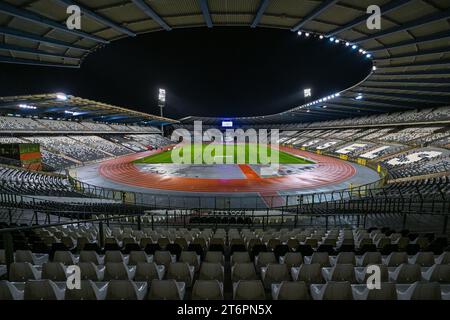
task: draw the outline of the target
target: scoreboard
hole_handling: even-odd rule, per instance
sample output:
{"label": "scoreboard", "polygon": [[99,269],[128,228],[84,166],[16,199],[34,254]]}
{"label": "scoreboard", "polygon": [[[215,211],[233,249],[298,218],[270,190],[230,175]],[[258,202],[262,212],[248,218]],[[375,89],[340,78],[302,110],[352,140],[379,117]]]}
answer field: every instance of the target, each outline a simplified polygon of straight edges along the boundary
{"label": "scoreboard", "polygon": [[42,156],[40,150],[40,145],[32,143],[13,143],[11,144],[0,144],[0,156],[4,162],[25,168],[29,170],[42,170]]}

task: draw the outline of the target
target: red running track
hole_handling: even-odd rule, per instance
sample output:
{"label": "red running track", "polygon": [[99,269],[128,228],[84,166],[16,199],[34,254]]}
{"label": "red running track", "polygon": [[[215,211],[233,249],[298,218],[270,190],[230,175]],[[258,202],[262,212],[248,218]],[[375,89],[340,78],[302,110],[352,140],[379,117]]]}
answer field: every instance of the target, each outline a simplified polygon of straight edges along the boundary
{"label": "red running track", "polygon": [[149,151],[122,157],[100,163],[99,170],[100,175],[112,181],[130,186],[154,189],[175,191],[194,192],[211,192],[218,193],[239,192],[258,193],[270,195],[277,192],[297,189],[313,188],[330,184],[335,184],[348,179],[356,173],[356,169],[350,164],[341,160],[308,152],[285,147],[279,148],[286,152],[301,156],[314,160],[318,164],[314,169],[302,173],[279,177],[267,178],[256,177],[248,170],[250,167],[244,166],[246,177],[245,179],[215,179],[180,177],[163,175],[140,171],[132,162],[136,160],[162,151]]}

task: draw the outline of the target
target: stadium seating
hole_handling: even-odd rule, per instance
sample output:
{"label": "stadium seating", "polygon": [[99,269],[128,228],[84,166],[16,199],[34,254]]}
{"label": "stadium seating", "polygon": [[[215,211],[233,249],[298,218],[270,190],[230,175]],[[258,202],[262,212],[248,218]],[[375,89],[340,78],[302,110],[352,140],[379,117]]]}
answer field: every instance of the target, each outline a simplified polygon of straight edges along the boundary
{"label": "stadium seating", "polygon": [[[299,229],[268,230],[234,229],[226,230],[171,228],[147,228],[143,230],[127,227],[105,227],[105,236],[116,241],[122,251],[111,251],[106,248],[100,248],[100,254],[94,251],[79,250],[77,243],[84,237],[95,240],[98,236],[98,227],[89,224],[81,227],[75,225],[36,229],[27,234],[31,245],[51,235],[54,244],[66,235],[74,237],[74,249],[58,250],[51,255],[35,253],[29,250],[16,250],[10,272],[6,279],[0,282],[0,300],[9,299],[73,300],[88,299],[95,300],[190,299],[224,299],[327,300],[366,300],[387,299],[400,300],[423,299],[450,299],[450,252],[433,253],[433,245],[411,256],[403,250],[384,255],[378,251],[361,254],[354,250],[337,253],[320,252],[320,244],[310,255],[302,256],[296,248],[277,258],[272,250],[260,252],[251,262],[251,255],[258,239],[263,246],[280,238],[286,231],[289,235],[288,239],[301,238],[300,245],[304,245],[311,238],[323,243],[328,239],[336,239],[336,246],[342,245],[345,239],[355,242],[365,238],[375,240],[385,237],[397,241],[406,235],[415,240],[422,239],[420,234],[395,233],[388,228],[378,229],[317,229],[313,228]],[[169,236],[173,239],[181,237],[191,242],[201,238],[208,243],[219,237],[225,236],[225,252],[209,251],[203,257],[184,249],[178,257],[167,251],[157,251],[152,255],[147,255],[142,247],[130,253],[125,253],[124,240],[128,237],[138,238],[150,237],[156,242]],[[77,264],[83,271],[82,290],[66,289],[67,266]],[[370,274],[368,268],[373,266],[380,267],[382,281],[380,290],[369,290],[365,284]],[[229,253],[231,240],[242,239],[247,248],[244,252]],[[172,244],[173,240],[168,242],[163,250]]]}

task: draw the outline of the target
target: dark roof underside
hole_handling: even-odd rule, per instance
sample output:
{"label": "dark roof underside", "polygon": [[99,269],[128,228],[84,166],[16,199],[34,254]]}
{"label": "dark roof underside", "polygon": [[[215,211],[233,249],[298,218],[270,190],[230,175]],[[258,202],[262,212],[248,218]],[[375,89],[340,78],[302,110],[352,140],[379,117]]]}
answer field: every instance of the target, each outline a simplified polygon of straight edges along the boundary
{"label": "dark roof underside", "polygon": [[[239,26],[281,28],[293,31],[306,31],[340,39],[355,44],[372,54],[374,65],[378,68],[365,81],[345,91],[338,97],[326,102],[327,109],[322,108],[323,104],[293,109],[281,114],[241,119],[246,122],[288,122],[320,120],[393,111],[448,105],[450,100],[450,0],[336,0],[314,1],[282,0],[75,0],[7,0],[0,2],[0,62],[70,67],[79,67],[86,55],[117,39],[155,31],[167,32],[175,28],[227,26]],[[68,15],[65,9],[72,4],[79,5],[82,9],[81,30],[68,30],[65,24]],[[380,5],[382,12],[382,30],[369,30],[366,25],[368,5]],[[360,94],[365,97],[361,100],[354,100]]]}

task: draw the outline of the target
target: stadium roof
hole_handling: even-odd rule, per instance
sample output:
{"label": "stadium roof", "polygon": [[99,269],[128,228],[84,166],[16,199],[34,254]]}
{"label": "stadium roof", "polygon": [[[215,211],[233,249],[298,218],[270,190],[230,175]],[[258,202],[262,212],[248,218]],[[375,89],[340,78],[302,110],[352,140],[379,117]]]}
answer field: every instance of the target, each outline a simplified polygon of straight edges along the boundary
{"label": "stadium roof", "polygon": [[163,117],[157,116],[107,104],[63,94],[61,93],[45,94],[21,96],[0,97],[0,114],[18,114],[23,115],[45,117],[57,119],[80,119],[105,122],[114,123],[137,123],[145,125],[161,125],[177,123],[178,121]]}
{"label": "stadium roof", "polygon": [[[91,52],[99,49],[112,41],[125,37],[132,37],[142,33],[161,31],[167,32],[175,28],[229,26],[238,26],[280,28],[294,32],[305,31],[316,37],[323,36],[322,42],[334,37],[343,43],[348,42],[357,46],[370,54],[377,69],[362,82],[331,99],[307,106],[302,106],[279,114],[262,117],[239,118],[244,122],[289,122],[328,119],[384,112],[448,105],[450,100],[450,0],[335,0],[313,1],[283,0],[98,0],[7,0],[0,3],[0,62],[44,65],[64,67],[79,67],[85,57]],[[67,5],[77,4],[82,8],[81,30],[70,30],[65,26]],[[380,30],[369,30],[366,25],[368,5],[380,5],[382,16]],[[188,117],[183,121],[191,121],[195,119],[209,120],[205,118]]]}

